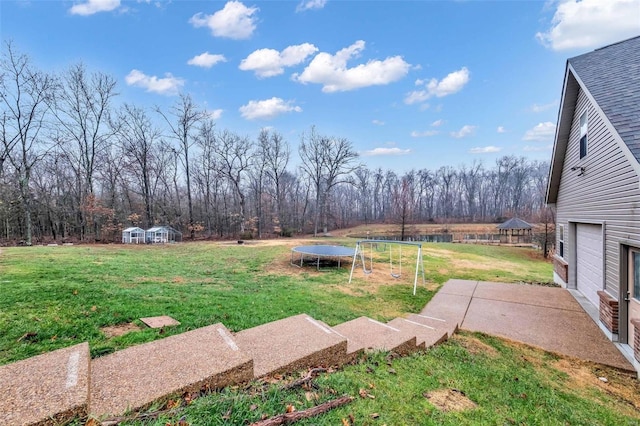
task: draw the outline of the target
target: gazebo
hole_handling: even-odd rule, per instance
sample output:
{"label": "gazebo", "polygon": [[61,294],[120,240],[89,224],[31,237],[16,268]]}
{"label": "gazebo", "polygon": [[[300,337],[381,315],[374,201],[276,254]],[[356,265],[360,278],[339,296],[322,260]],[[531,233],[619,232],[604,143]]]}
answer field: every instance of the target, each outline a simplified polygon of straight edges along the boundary
{"label": "gazebo", "polygon": [[138,244],[145,243],[145,232],[142,228],[136,227],[130,227],[122,230],[122,244]]}
{"label": "gazebo", "polygon": [[521,219],[517,218],[512,218],[497,226],[499,230],[500,238],[500,243],[517,244],[523,243],[527,244],[532,242],[532,225]]}
{"label": "gazebo", "polygon": [[146,243],[173,243],[182,241],[182,233],[178,231],[170,226],[156,226],[146,230]]}

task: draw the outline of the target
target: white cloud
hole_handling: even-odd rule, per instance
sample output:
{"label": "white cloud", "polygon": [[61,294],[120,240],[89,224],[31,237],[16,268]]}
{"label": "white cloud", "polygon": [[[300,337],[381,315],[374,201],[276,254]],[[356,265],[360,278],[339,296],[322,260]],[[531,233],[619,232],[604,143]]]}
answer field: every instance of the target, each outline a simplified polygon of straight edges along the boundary
{"label": "white cloud", "polygon": [[640,0],[565,0],[559,2],[551,23],[551,27],[546,31],[537,33],[536,37],[543,45],[556,51],[572,49],[591,49],[629,38],[640,34]]}
{"label": "white cloud", "polygon": [[189,21],[195,28],[206,27],[210,28],[213,36],[235,39],[247,39],[251,37],[256,27],[256,22],[257,18],[255,15],[259,8],[255,7],[246,7],[241,1],[230,1],[225,4],[223,9],[216,12],[212,15],[208,15],[201,13],[194,14]]}
{"label": "white cloud", "polygon": [[273,49],[260,49],[253,52],[246,58],[241,61],[239,68],[244,71],[254,71],[257,77],[264,78],[279,75],[284,72],[284,68],[296,65],[302,63],[306,58],[319,50],[313,44],[305,43],[303,44],[290,46],[286,48],[281,52]]}
{"label": "white cloud", "polygon": [[290,112],[302,112],[302,108],[293,104],[293,101],[285,101],[281,98],[273,97],[274,98],[263,100],[252,100],[247,104],[240,107],[239,110],[244,118],[249,120],[260,119],[272,119],[279,115]]}
{"label": "white cloud", "polygon": [[425,131],[420,132],[416,131],[412,131],[411,134],[412,137],[427,137],[434,136],[440,133],[439,131],[435,130],[427,130]]}
{"label": "white cloud", "polygon": [[105,12],[112,11],[120,7],[121,1],[119,0],[87,0],[82,3],[77,3],[73,5],[70,9],[70,13],[77,15],[86,16],[101,12]]}
{"label": "white cloud", "polygon": [[548,145],[544,146],[525,146],[522,151],[529,152],[530,152],[551,151],[553,147],[553,145]]}
{"label": "white cloud", "polygon": [[552,141],[555,135],[556,125],[551,122],[544,122],[538,124],[531,129],[527,130],[522,140],[527,141],[537,141],[541,142]]}
{"label": "white cloud", "polygon": [[471,148],[468,153],[474,154],[495,153],[500,152],[501,148],[494,146],[488,146],[484,147],[479,147]]}
{"label": "white cloud", "polygon": [[319,53],[304,70],[301,74],[292,75],[293,80],[304,84],[311,83],[323,84],[322,92],[328,92],[347,91],[375,85],[385,85],[396,81],[404,77],[408,72],[411,66],[400,56],[389,57],[384,60],[370,60],[365,64],[361,64],[351,68],[347,68],[347,61],[359,55],[365,49],[365,42],[360,40],[333,55],[323,52]]}
{"label": "white cloud", "polygon": [[508,131],[502,126],[498,126],[496,131],[498,132],[496,133],[505,133]]}
{"label": "white cloud", "polygon": [[375,119],[371,121],[373,122],[372,123],[376,125],[381,126],[385,125],[385,122],[380,120]]}
{"label": "white cloud", "polygon": [[424,86],[424,89],[413,91],[407,94],[404,101],[407,104],[411,104],[423,102],[433,97],[442,97],[457,93],[458,92],[463,89],[470,79],[470,72],[465,66],[459,70],[450,73],[440,81],[434,78],[433,78],[427,82],[424,80],[419,79],[414,83],[418,86]]}
{"label": "white cloud", "polygon": [[191,65],[197,66],[205,68],[210,68],[218,63],[227,61],[224,55],[218,54],[211,54],[207,51],[190,59],[187,63]]}
{"label": "white cloud", "polygon": [[150,92],[165,95],[176,95],[184,85],[184,80],[180,78],[174,77],[171,73],[166,73],[164,78],[159,78],[156,76],[149,76],[138,70],[134,69],[125,77],[126,85],[144,88],[148,92]]}
{"label": "white cloud", "polygon": [[445,123],[446,122],[442,119],[439,119],[431,123],[431,126],[434,127],[439,127]]}
{"label": "white cloud", "polygon": [[531,106],[531,111],[535,113],[543,112],[552,108],[557,105],[557,101],[554,101],[549,103],[540,105],[535,103]]}
{"label": "white cloud", "polygon": [[381,147],[361,152],[361,156],[395,156],[406,155],[411,153],[411,149],[403,149],[396,147],[388,148]]}
{"label": "white cloud", "polygon": [[215,120],[217,120],[221,118],[223,111],[223,109],[216,109],[214,110],[207,110],[206,113],[210,119]]}
{"label": "white cloud", "polygon": [[296,8],[296,12],[302,12],[307,10],[322,9],[326,5],[327,1],[328,0],[304,0],[300,2]]}
{"label": "white cloud", "polygon": [[463,138],[467,136],[472,135],[475,131],[477,126],[469,125],[464,125],[459,131],[455,131],[450,133],[451,136],[455,138]]}

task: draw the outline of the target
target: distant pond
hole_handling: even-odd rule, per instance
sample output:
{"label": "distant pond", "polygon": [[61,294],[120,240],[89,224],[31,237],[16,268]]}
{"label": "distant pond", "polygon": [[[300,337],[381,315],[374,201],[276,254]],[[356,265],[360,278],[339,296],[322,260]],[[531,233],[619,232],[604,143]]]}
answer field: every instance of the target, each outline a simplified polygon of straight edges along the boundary
{"label": "distant pond", "polygon": [[[405,235],[404,241],[415,242],[449,242],[447,243],[453,242],[453,234],[428,234],[424,235]],[[376,240],[391,241],[401,241],[401,235],[395,235],[373,236],[369,235],[366,239]],[[355,236],[354,238],[363,238],[361,237]]]}

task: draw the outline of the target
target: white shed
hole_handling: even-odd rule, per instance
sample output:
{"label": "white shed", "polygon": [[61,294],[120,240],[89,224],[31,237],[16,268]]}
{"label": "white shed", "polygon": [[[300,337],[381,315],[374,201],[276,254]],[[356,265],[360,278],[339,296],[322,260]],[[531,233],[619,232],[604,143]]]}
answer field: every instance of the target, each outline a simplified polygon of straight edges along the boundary
{"label": "white shed", "polygon": [[127,244],[140,244],[145,243],[145,230],[138,227],[130,227],[122,230],[122,243]]}
{"label": "white shed", "polygon": [[173,243],[182,241],[182,233],[173,228],[169,226],[157,226],[146,230],[145,235],[146,235],[145,239],[147,243]]}

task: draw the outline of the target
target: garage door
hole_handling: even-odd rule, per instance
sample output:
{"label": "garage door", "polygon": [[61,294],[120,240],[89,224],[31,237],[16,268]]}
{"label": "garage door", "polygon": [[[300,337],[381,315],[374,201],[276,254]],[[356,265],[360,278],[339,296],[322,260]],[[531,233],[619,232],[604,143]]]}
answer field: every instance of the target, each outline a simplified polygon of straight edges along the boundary
{"label": "garage door", "polygon": [[576,228],[577,282],[577,287],[579,291],[597,307],[599,306],[599,298],[596,292],[603,289],[603,277],[602,273],[603,265],[603,257],[602,230],[601,225],[581,224],[577,224]]}

